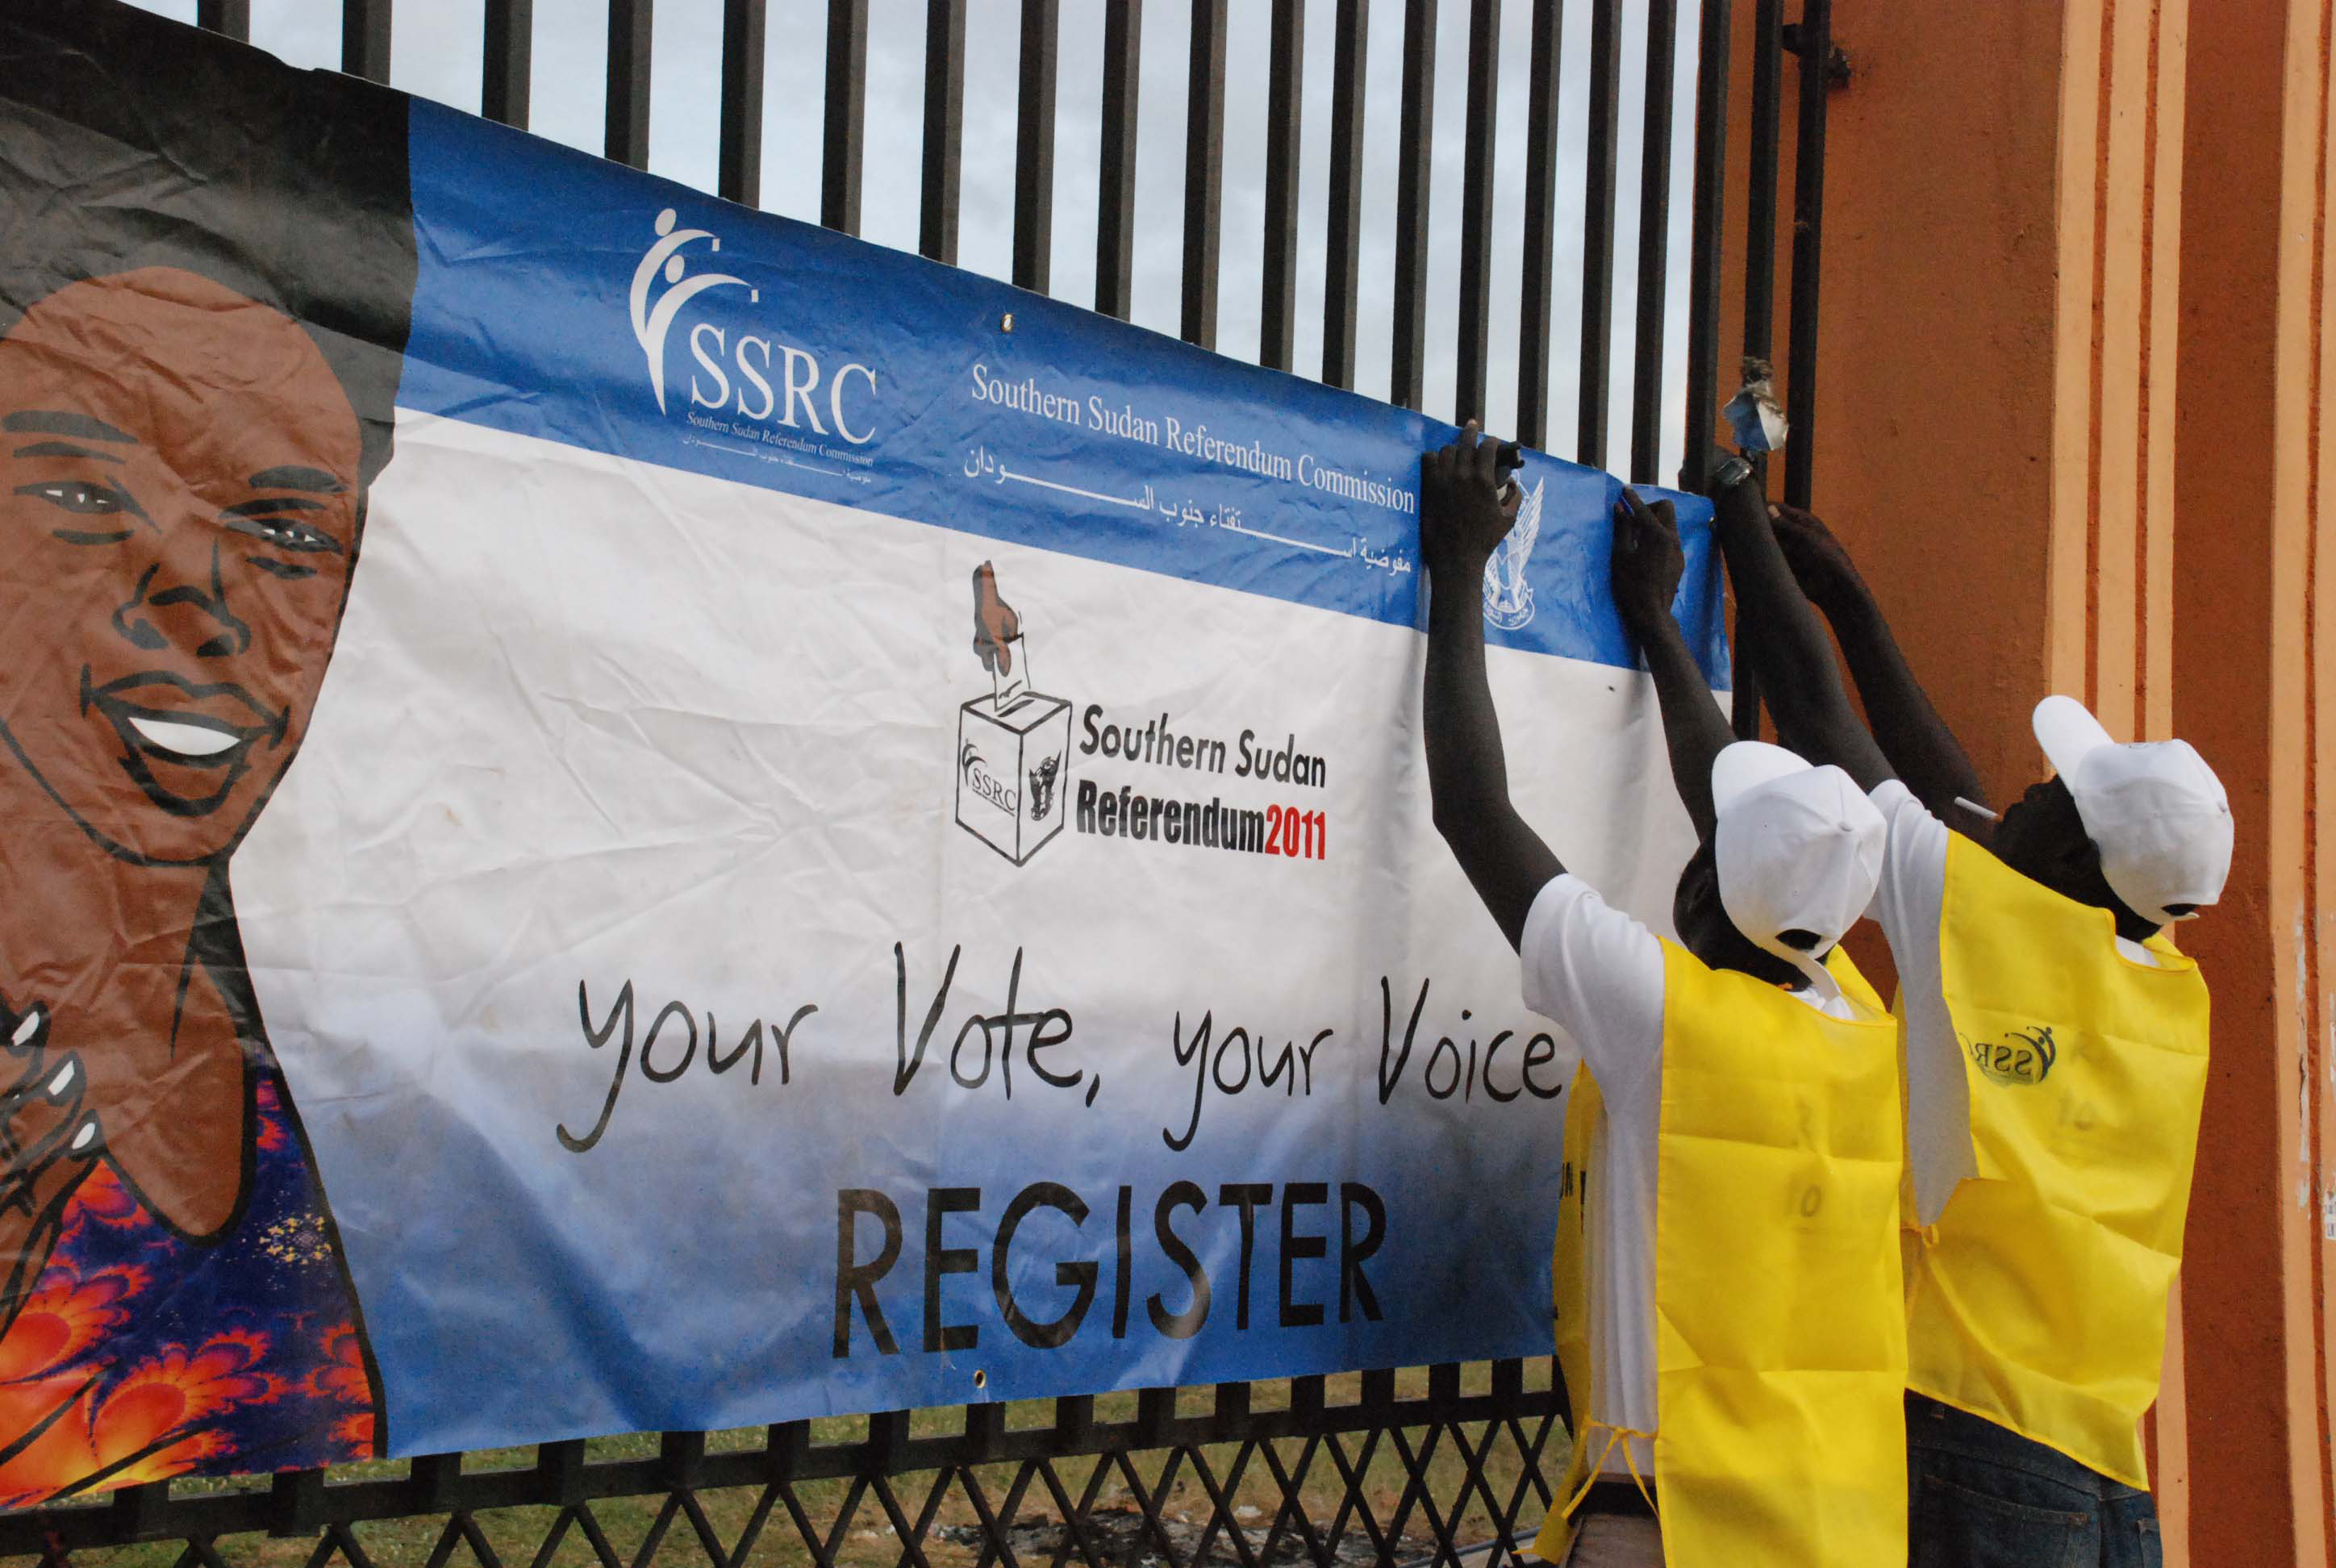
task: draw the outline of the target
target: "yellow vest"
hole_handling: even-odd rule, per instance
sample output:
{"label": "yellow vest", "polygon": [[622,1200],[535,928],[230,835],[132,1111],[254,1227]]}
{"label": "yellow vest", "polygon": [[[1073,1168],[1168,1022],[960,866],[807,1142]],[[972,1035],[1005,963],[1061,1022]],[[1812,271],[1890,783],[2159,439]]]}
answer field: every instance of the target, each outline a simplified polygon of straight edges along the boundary
{"label": "yellow vest", "polygon": [[[1835,1020],[1748,975],[1714,970],[1667,941],[1656,1249],[1658,1429],[1652,1442],[1667,1560],[1675,1568],[1865,1568],[1905,1561],[1906,1489],[1903,1411],[1905,1348],[1896,1231],[1902,1151],[1893,1023],[1845,954],[1827,960],[1844,991],[1868,1010],[1863,1021]],[[1566,1169],[1553,1271],[1560,1365],[1586,1418],[1578,1420],[1564,1496],[1573,1499],[1605,1451],[1588,1341],[1586,1178],[1595,1179],[1598,1097],[1586,1074],[1578,1076],[1566,1126]],[[1547,1518],[1535,1551],[1546,1561],[1561,1560],[1571,1534],[1561,1508]]]}
{"label": "yellow vest", "polygon": [[2160,936],[2146,944],[2165,968],[2136,964],[2117,952],[2109,913],[2061,897],[1958,834],[1949,848],[1941,940],[1942,987],[1964,1062],[1976,1177],[1960,1183],[1935,1226],[1922,1232],[1909,1281],[1910,1388],[2022,1434],[2130,1486],[2149,1484],[2136,1424],[2156,1395],[2162,1370],[2167,1297],[2180,1254],[2207,1066],[2209,997],[2196,966]]}
{"label": "yellow vest", "polygon": [[[1559,1498],[1571,1500],[1580,1490],[1592,1456],[1585,1434],[1597,1411],[1608,1407],[1596,1385],[1590,1328],[1590,1259],[1586,1202],[1589,1183],[1599,1169],[1599,1131],[1602,1116],[1602,1097],[1586,1066],[1576,1070],[1569,1094],[1563,1137],[1563,1160],[1552,1276],[1555,1355],[1572,1407],[1572,1455]],[[1561,1562],[1571,1535],[1564,1508],[1553,1507],[1548,1513],[1535,1550],[1548,1563]]]}

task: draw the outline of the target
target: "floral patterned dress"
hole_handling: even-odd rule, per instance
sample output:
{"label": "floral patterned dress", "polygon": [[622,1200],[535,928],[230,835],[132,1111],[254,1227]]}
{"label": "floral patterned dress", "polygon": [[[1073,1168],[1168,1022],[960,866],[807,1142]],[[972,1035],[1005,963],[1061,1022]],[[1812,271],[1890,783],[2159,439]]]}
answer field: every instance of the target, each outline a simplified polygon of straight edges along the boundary
{"label": "floral patterned dress", "polygon": [[254,1184],[243,1220],[224,1240],[204,1246],[173,1236],[132,1197],[108,1164],[84,1180],[69,1206],[62,1236],[23,1310],[0,1340],[0,1508],[15,1508],[176,1475],[289,1470],[370,1456],[376,1451],[375,1397],[352,1293],[334,1242],[320,1188],[293,1121],[280,1076],[271,1065],[259,1075]]}

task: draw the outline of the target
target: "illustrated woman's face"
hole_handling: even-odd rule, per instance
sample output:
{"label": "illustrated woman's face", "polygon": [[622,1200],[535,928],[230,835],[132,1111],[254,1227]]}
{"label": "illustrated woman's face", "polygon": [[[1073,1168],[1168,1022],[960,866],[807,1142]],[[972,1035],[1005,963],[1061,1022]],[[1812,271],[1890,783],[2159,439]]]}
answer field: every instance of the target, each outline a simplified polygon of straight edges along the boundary
{"label": "illustrated woman's face", "polygon": [[232,849],[297,748],[328,660],[358,544],[359,425],[342,386],[307,334],[286,315],[191,273],[151,268],[73,285],[40,299],[0,341],[0,735],[53,801],[114,854],[141,862],[194,864]]}

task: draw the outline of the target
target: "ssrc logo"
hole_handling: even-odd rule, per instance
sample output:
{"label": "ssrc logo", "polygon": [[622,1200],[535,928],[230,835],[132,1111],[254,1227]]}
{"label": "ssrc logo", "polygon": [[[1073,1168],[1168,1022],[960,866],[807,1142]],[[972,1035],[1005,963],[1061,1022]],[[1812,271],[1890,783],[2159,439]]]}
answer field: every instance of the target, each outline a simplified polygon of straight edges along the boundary
{"label": "ssrc logo", "polygon": [[2058,1057],[2050,1026],[2039,1026],[2031,1029],[2008,1030],[2002,1041],[1965,1042],[1976,1067],[1992,1082],[2015,1086],[2032,1086],[2042,1084]]}
{"label": "ssrc logo", "polygon": [[[968,738],[960,746],[959,771],[961,783],[978,797],[1010,817],[1019,813],[1020,803],[1017,792],[999,782],[988,770],[974,742]],[[1043,819],[1045,813],[1034,811],[1033,819]]]}
{"label": "ssrc logo", "polygon": [[[827,436],[832,433],[855,446],[871,441],[876,433],[862,404],[877,389],[877,375],[869,365],[852,361],[825,376],[819,358],[807,349],[703,319],[691,326],[686,337],[694,365],[687,389],[690,404],[712,412],[727,412],[753,423]],[[708,229],[679,228],[676,209],[667,208],[654,221],[657,238],[636,268],[628,295],[630,322],[660,413],[668,412],[666,359],[668,340],[684,309],[699,297],[720,289],[743,290],[749,305],[759,304],[760,293],[742,278],[721,272],[689,273],[686,248],[704,240],[707,254],[719,254],[722,241]]]}
{"label": "ssrc logo", "polygon": [[963,787],[1008,817],[1020,817],[1025,798],[1028,803],[1028,821],[1036,825],[1046,823],[1052,813],[1062,757],[1055,754],[1041,757],[1028,774],[1027,795],[1009,784],[997,778],[970,739],[960,744],[959,775]]}

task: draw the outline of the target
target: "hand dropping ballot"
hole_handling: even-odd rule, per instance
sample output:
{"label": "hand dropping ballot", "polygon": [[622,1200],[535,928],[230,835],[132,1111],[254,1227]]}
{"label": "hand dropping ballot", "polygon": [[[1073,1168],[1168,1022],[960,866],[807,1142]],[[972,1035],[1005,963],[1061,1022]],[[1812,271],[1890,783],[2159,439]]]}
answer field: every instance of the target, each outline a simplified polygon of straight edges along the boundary
{"label": "hand dropping ballot", "polygon": [[1039,693],[1032,686],[1029,643],[1017,613],[999,596],[993,566],[986,561],[973,572],[976,655],[993,677],[992,694],[968,699],[959,706],[956,821],[1018,866],[1062,830],[1065,818],[1057,804],[1070,758],[1069,700]]}

